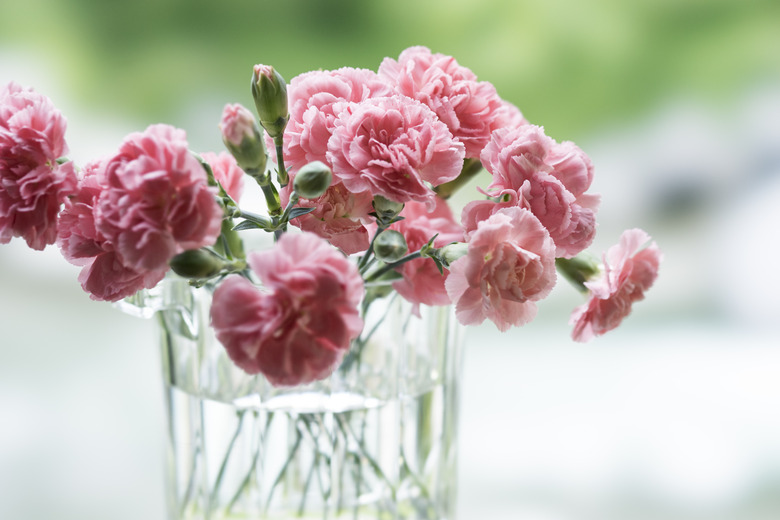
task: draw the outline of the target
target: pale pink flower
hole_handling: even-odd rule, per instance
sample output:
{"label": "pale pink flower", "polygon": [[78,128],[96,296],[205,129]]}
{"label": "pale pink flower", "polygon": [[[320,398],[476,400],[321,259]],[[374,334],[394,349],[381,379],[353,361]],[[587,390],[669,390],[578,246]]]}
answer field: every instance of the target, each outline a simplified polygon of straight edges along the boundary
{"label": "pale pink flower", "polygon": [[164,270],[172,257],[183,251],[213,244],[220,232],[223,213],[215,198],[215,189],[208,187],[206,172],[195,157],[189,152],[185,131],[166,125],[152,125],[143,132],[129,135],[122,144],[117,154],[106,161],[100,184],[105,186],[95,207],[97,229],[111,242],[124,265],[140,272]]}
{"label": "pale pink flower", "polygon": [[[425,204],[411,202],[406,204],[401,214],[404,220],[392,225],[391,229],[397,230],[404,236],[410,253],[417,251],[435,235],[433,246],[439,248],[453,242],[463,241],[463,229],[455,220],[447,202],[437,197],[434,210],[429,213]],[[413,304],[417,313],[420,304],[432,306],[447,305],[451,303],[445,287],[445,281],[450,272],[446,269],[442,275],[431,258],[421,258],[406,262],[398,269],[404,278],[393,283],[393,288],[404,298]]]}
{"label": "pale pink flower", "polygon": [[570,322],[573,327],[572,336],[574,340],[584,342],[616,328],[631,311],[633,303],[644,299],[645,292],[652,286],[657,276],[662,255],[655,242],[648,244],[652,238],[640,228],[623,231],[618,244],[611,247],[603,257],[603,273],[597,278],[584,283],[590,291],[589,301],[573,311]]}
{"label": "pale pink flower", "polygon": [[[285,166],[295,172],[307,163],[318,160],[327,163],[327,146],[335,121],[341,112],[349,103],[362,101],[370,98],[387,96],[393,93],[392,88],[371,70],[344,67],[336,70],[328,71],[313,71],[302,74],[293,78],[287,88],[290,117],[284,132],[284,156]],[[269,149],[276,151],[269,140]]]}
{"label": "pale pink flower", "polygon": [[205,152],[200,155],[211,167],[216,181],[219,182],[229,196],[235,201],[239,201],[243,192],[244,182],[244,172],[238,165],[234,157],[227,152],[221,152],[218,154],[211,152]]}
{"label": "pale pink flower", "polygon": [[24,89],[16,83],[12,82],[0,89],[0,243],[8,243],[14,237],[22,237],[32,249],[41,250],[57,239],[57,215],[65,198],[75,191],[77,182],[75,171],[72,163],[57,164],[57,160],[68,152],[64,137],[66,126],[65,119],[48,98],[30,89]]}
{"label": "pale pink flower", "polygon": [[78,190],[75,194],[67,199],[60,217],[58,243],[65,258],[75,265],[82,266],[78,279],[84,290],[95,300],[115,301],[131,295],[143,288],[151,288],[161,280],[165,273],[164,269],[142,272],[137,271],[123,264],[117,255],[112,244],[96,229],[94,207],[103,189],[99,182],[99,171],[104,165],[98,161],[85,166]]}
{"label": "pale pink flower", "polygon": [[556,282],[555,261],[555,246],[547,231],[530,211],[517,207],[512,207],[500,210],[478,224],[477,228],[468,238],[468,253],[450,265],[450,274],[445,283],[446,289],[455,307],[457,320],[464,325],[480,324],[487,317],[502,331],[530,322],[537,315],[535,302],[547,296]]}
{"label": "pale pink flower", "polygon": [[[481,162],[493,177],[487,191],[494,197],[506,197],[507,190],[516,191],[517,204],[532,211],[548,230],[556,245],[556,255],[560,257],[573,257],[590,245],[595,235],[596,225],[596,211],[600,200],[598,195],[586,193],[592,181],[593,169],[589,158],[577,146],[570,142],[558,143],[544,134],[542,127],[528,124],[519,127],[496,130],[482,152]],[[468,230],[470,225],[464,224]]]}
{"label": "pale pink flower", "polygon": [[[332,183],[323,195],[313,200],[299,198],[299,207],[314,207],[314,211],[291,220],[291,224],[303,230],[312,232],[325,239],[348,255],[367,250],[369,245],[369,235],[366,225],[371,219],[368,214],[373,211],[372,203],[373,197],[369,192],[352,193],[341,183]],[[283,206],[288,203],[290,194],[294,183],[290,182],[280,193]]]}
{"label": "pale pink flower", "polygon": [[435,194],[428,184],[435,186],[454,179],[460,172],[463,164],[464,152],[463,144],[454,139],[447,128],[428,107],[412,99],[400,96],[378,98],[351,105],[336,120],[334,131],[328,143],[328,159],[333,168],[334,175],[352,192],[370,191],[374,195],[381,195],[396,202],[405,203],[410,201],[434,203]]}
{"label": "pale pink flower", "polygon": [[258,288],[245,278],[230,276],[216,289],[211,309],[211,319],[218,339],[225,347],[230,358],[248,374],[262,373],[274,386],[288,386],[304,384],[326,377],[334,370],[350,347],[350,342],[360,334],[363,324],[357,308],[363,295],[363,284],[356,265],[322,239],[310,233],[294,234],[286,233],[271,250],[250,254],[249,264],[262,283],[262,288]]}
{"label": "pale pink flower", "polygon": [[408,48],[401,53],[397,61],[390,58],[385,58],[378,69],[379,75],[395,86],[397,92],[422,102],[432,109],[449,128],[454,136],[465,144],[465,156],[471,158],[479,157],[480,152],[488,141],[492,131],[505,121],[500,118],[503,107],[503,103],[492,84],[485,82],[479,82],[471,70],[458,64],[454,57],[432,52],[427,47],[417,46]]}

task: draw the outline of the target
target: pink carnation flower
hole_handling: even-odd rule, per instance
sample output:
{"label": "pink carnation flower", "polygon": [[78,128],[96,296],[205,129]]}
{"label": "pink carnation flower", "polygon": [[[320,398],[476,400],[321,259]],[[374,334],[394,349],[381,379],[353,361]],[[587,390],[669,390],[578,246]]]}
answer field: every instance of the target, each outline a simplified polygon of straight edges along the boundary
{"label": "pink carnation flower", "polygon": [[[293,219],[290,223],[303,230],[312,232],[325,239],[348,255],[367,250],[369,245],[369,235],[365,224],[372,219],[367,215],[373,211],[372,201],[374,197],[368,192],[351,193],[342,183],[333,183],[321,197],[312,200],[300,198],[299,207],[311,207],[316,208],[310,213]],[[283,206],[288,203],[293,184],[291,181],[280,193]]]}
{"label": "pink carnation flower", "polygon": [[320,238],[310,233],[282,235],[273,249],[251,254],[250,265],[263,284],[262,290],[240,276],[230,276],[216,289],[211,309],[211,319],[218,339],[225,347],[230,358],[248,374],[262,373],[274,386],[288,386],[304,384],[326,377],[333,371],[349,348],[351,340],[359,335],[363,325],[357,308],[363,295],[363,283],[355,264]]}
{"label": "pink carnation flower", "polygon": [[420,46],[408,48],[401,53],[397,61],[386,57],[381,64],[378,71],[379,75],[395,86],[397,92],[421,102],[430,107],[449,128],[454,136],[464,143],[466,158],[478,157],[482,149],[488,141],[492,131],[505,121],[498,119],[503,109],[503,103],[492,84],[485,82],[478,82],[472,71],[460,65],[453,57],[431,52],[428,48]]}
{"label": "pink carnation flower", "polygon": [[119,149],[119,153],[106,162],[102,183],[105,187],[95,208],[97,228],[113,245],[125,265],[141,272],[167,269],[167,262],[175,255],[183,251],[213,244],[220,232],[223,213],[216,201],[214,190],[208,186],[205,170],[189,151],[185,131],[166,125],[151,125],[146,131],[129,135]]}
{"label": "pink carnation flower", "polygon": [[[294,172],[309,162],[318,160],[327,163],[327,145],[336,119],[348,103],[363,101],[370,98],[387,96],[393,93],[392,88],[371,70],[345,67],[334,71],[313,71],[302,74],[292,79],[287,89],[290,118],[285,129],[284,138],[284,158],[286,167]],[[273,146],[269,143],[269,150],[276,150]]]}
{"label": "pink carnation flower", "polygon": [[333,134],[328,142],[328,159],[332,166],[334,175],[352,192],[370,191],[372,195],[381,195],[390,200],[402,203],[412,201],[434,203],[435,194],[428,184],[435,186],[451,180],[458,176],[463,165],[464,151],[463,144],[454,139],[447,128],[428,107],[409,98],[398,96],[373,99],[352,105],[341,113],[336,122]]}
{"label": "pink carnation flower", "polygon": [[481,155],[481,161],[494,178],[487,189],[493,197],[506,195],[508,189],[517,193],[517,204],[531,210],[548,230],[556,245],[556,255],[560,257],[573,257],[590,245],[595,235],[596,225],[596,211],[600,200],[598,195],[586,193],[593,179],[593,169],[589,158],[577,146],[570,142],[558,143],[544,134],[542,127],[527,124],[519,127],[496,130]]}
{"label": "pink carnation flower", "polygon": [[468,238],[468,253],[451,264],[445,287],[456,308],[456,316],[463,325],[479,324],[487,318],[494,322],[501,331],[530,322],[536,315],[535,302],[547,296],[556,282],[555,262],[555,247],[547,231],[530,211],[517,207],[501,209],[482,222]]}
{"label": "pink carnation flower", "polygon": [[0,89],[0,243],[8,243],[14,237],[22,237],[32,249],[41,250],[57,239],[57,215],[65,198],[76,190],[77,181],[72,162],[57,164],[56,160],[68,152],[64,137],[66,126],[65,119],[48,98],[30,89],[25,89],[13,82]]}
{"label": "pink carnation flower", "polygon": [[220,232],[222,212],[215,199],[214,190],[208,186],[205,170],[189,152],[184,132],[166,125],[153,125],[142,133],[134,133],[127,137],[116,155],[101,162],[88,165],[76,196],[67,202],[61,217],[60,246],[66,259],[75,264],[83,266],[79,279],[83,287],[93,299],[115,301],[130,295],[143,288],[151,288],[163,278],[168,269],[168,262],[175,255],[183,251],[213,244]]}
{"label": "pink carnation flower", "polygon": [[222,186],[230,197],[235,201],[239,201],[243,192],[244,182],[244,172],[238,165],[234,157],[227,152],[221,152],[218,154],[211,152],[205,152],[200,155],[211,167],[216,181]]}
{"label": "pink carnation flower", "polygon": [[[442,247],[450,243],[463,241],[463,229],[455,220],[447,202],[437,197],[434,210],[429,213],[425,204],[411,202],[406,204],[401,214],[404,219],[390,227],[403,234],[410,252],[417,251],[435,235],[434,247]],[[421,258],[404,263],[399,270],[404,278],[393,283],[393,288],[404,298],[414,304],[416,312],[420,304],[432,306],[451,304],[450,299],[445,288],[445,281],[450,271],[440,273],[434,262],[428,258]]]}
{"label": "pink carnation flower", "polygon": [[657,276],[662,256],[655,242],[647,245],[651,237],[641,229],[632,229],[624,231],[618,244],[609,248],[603,259],[604,271],[601,276],[585,283],[590,292],[589,300],[583,305],[573,311],[570,322],[573,326],[572,336],[574,340],[584,342],[616,328],[631,311],[633,303],[644,299],[644,294],[653,284]]}
{"label": "pink carnation flower", "polygon": [[151,288],[162,279],[164,272],[160,270],[141,272],[124,265],[111,244],[96,228],[94,208],[103,188],[99,183],[99,171],[103,165],[97,161],[86,166],[76,194],[66,200],[65,205],[60,217],[58,243],[65,258],[75,265],[82,266],[78,279],[83,289],[95,300],[115,301],[133,294],[142,288]]}

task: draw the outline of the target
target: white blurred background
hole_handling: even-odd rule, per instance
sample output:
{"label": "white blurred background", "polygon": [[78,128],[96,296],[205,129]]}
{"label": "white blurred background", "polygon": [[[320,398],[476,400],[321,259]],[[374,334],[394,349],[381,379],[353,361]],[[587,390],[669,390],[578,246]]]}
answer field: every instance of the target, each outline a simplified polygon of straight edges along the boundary
{"label": "white blurred background", "polygon": [[[582,300],[562,281],[529,326],[501,335],[489,324],[468,330],[463,379],[460,449],[460,520],[775,520],[780,517],[780,206],[780,83],[775,69],[734,86],[722,97],[703,96],[697,88],[674,88],[675,71],[668,72],[670,87],[640,110],[627,110],[589,125],[573,118],[576,135],[567,134],[566,119],[550,109],[556,139],[575,139],[597,166],[594,190],[603,195],[595,253],[613,244],[625,227],[643,227],[656,239],[665,256],[658,282],[621,328],[584,346],[569,341],[568,314]],[[90,301],[75,281],[78,270],[64,261],[55,247],[35,253],[17,240],[0,248],[0,519],[164,519],[162,386],[153,323],[122,314],[107,304]],[[117,97],[114,110],[79,91],[74,80],[61,80],[63,51],[45,53],[46,45],[13,35],[0,43],[0,84],[13,79],[49,95],[68,118],[70,154],[78,163],[113,151],[125,135],[156,121],[154,103],[139,115],[125,109]],[[189,108],[159,109],[168,122],[187,128],[193,149],[220,149],[216,125],[225,97],[218,91],[206,90],[185,96]],[[738,35],[724,22],[721,42],[700,55],[737,63],[765,55],[764,65],[780,55],[779,39],[764,40],[738,57],[719,54]],[[421,41],[475,69],[479,62],[460,58],[457,47]],[[545,124],[544,112],[533,114],[535,103],[513,99],[533,122]],[[774,10],[755,24],[780,21]],[[382,52],[394,55],[414,39]],[[83,50],[76,45],[70,67]]]}

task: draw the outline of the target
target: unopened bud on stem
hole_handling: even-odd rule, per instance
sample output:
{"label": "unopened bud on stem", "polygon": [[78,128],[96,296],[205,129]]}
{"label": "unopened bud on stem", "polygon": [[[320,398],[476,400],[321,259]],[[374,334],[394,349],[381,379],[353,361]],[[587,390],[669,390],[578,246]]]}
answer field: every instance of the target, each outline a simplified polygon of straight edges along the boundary
{"label": "unopened bud on stem", "polygon": [[390,200],[380,195],[376,195],[373,199],[372,205],[378,217],[382,220],[389,221],[398,215],[404,209],[404,205],[405,204]]}
{"label": "unopened bud on stem", "polygon": [[216,255],[208,251],[201,249],[195,250],[187,250],[173,257],[169,263],[172,270],[181,277],[192,279],[206,279],[217,275],[225,267],[226,263]]}
{"label": "unopened bud on stem", "polygon": [[408,247],[404,237],[400,232],[393,230],[385,230],[376,237],[373,247],[374,253],[377,259],[386,263],[392,263],[402,258],[408,252]]}
{"label": "unopened bud on stem", "polygon": [[259,118],[261,124],[271,138],[276,139],[282,135],[288,119],[288,100],[285,79],[271,66],[258,64],[254,66],[251,88]]}
{"label": "unopened bud on stem", "polygon": [[220,128],[224,144],[236,160],[237,164],[244,170],[261,171],[265,170],[267,159],[265,144],[260,130],[252,113],[240,104],[227,104],[223,110]]}
{"label": "unopened bud on stem", "polygon": [[296,174],[294,178],[293,185],[295,191],[300,197],[308,199],[314,199],[323,195],[330,186],[332,181],[332,173],[329,167],[320,161],[313,161],[302,167]]}

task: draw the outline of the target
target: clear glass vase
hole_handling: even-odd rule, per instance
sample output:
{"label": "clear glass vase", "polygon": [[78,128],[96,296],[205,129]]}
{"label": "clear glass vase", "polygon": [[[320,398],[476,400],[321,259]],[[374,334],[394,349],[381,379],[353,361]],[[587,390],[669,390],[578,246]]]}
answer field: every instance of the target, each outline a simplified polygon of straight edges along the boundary
{"label": "clear glass vase", "polygon": [[186,281],[170,277],[154,289],[124,304],[158,319],[167,414],[167,479],[170,520],[319,518],[326,519],[403,519],[450,520],[455,519],[458,400],[462,332],[449,307],[421,307],[419,317],[413,314],[411,305],[395,295],[374,301],[365,317],[364,332],[330,378],[303,386],[276,389],[262,376],[249,376],[233,364],[209,327],[210,290],[192,288]]}

